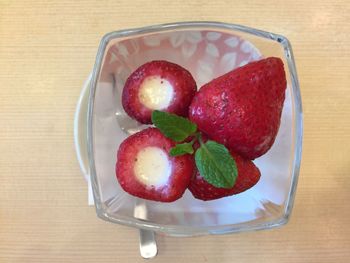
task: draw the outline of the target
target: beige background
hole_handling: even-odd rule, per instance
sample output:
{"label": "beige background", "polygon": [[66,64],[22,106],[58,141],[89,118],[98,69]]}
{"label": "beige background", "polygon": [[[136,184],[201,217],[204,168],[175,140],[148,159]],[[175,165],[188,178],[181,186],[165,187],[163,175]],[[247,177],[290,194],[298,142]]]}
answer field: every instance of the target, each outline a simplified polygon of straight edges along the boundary
{"label": "beige background", "polygon": [[169,22],[189,20],[214,20],[242,24],[286,35],[293,44],[302,92],[305,120],[305,127],[302,166],[294,211],[290,223],[284,228],[245,234],[181,239],[165,237],[158,238],[160,252],[155,262],[350,262],[350,84],[350,5],[348,0],[328,1],[307,1],[303,0],[285,1],[195,1],[189,4],[184,1],[103,1],[71,2],[66,0],[58,1],[0,1],[0,10],[0,262],[142,262],[138,250],[138,233],[133,229],[106,223],[96,217],[94,208],[87,206],[86,184],[80,173],[73,146],[73,115],[82,84],[92,68],[98,43],[102,35],[112,30]]}

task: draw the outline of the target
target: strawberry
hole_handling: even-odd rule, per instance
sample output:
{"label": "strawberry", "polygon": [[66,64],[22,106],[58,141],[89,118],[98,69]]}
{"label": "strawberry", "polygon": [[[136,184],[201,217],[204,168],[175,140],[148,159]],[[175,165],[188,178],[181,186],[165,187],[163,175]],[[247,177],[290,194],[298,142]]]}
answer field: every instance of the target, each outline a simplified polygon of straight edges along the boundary
{"label": "strawberry", "polygon": [[191,121],[195,122],[200,130],[205,133],[214,140],[225,145],[228,149],[233,151],[248,159],[254,159],[264,154],[270,149],[274,142],[279,128],[282,109],[285,97],[286,79],[282,60],[278,58],[271,57],[259,61],[253,62],[230,72],[204,85],[194,97],[189,109],[189,117]]}
{"label": "strawberry", "polygon": [[122,104],[127,114],[131,117],[145,124],[151,124],[151,115],[153,110],[159,110],[177,114],[178,115],[187,117],[188,113],[188,108],[197,89],[195,81],[189,71],[176,64],[165,61],[151,61],[141,66],[129,76],[125,84],[122,95]]}
{"label": "strawberry", "polygon": [[122,188],[131,195],[150,200],[165,202],[171,202],[177,200],[182,196],[189,184],[190,180],[194,173],[195,164],[192,156],[188,154],[177,157],[172,157],[168,154],[171,148],[175,146],[175,142],[167,138],[156,128],[148,128],[130,136],[122,142],[117,153],[116,176]]}
{"label": "strawberry", "polygon": [[198,171],[191,181],[189,187],[189,189],[194,197],[198,199],[206,201],[211,200],[218,199],[224,197],[229,196],[243,192],[254,186],[258,182],[260,178],[260,171],[251,160],[245,159],[238,155],[233,152],[230,152],[236,163],[238,172],[238,176],[235,183],[233,187],[229,189],[223,188],[219,188],[212,185],[205,181]]}

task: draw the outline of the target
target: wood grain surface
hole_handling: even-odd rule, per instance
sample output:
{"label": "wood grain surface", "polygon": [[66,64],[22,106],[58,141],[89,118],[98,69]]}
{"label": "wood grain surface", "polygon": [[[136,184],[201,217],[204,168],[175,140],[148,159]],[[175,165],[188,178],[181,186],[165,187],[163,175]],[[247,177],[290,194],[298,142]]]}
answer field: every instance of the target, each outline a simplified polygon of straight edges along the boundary
{"label": "wood grain surface", "polygon": [[102,35],[110,31],[167,22],[195,20],[212,20],[242,24],[286,35],[293,45],[300,80],[303,102],[305,127],[302,166],[294,210],[289,224],[279,229],[233,235],[183,238],[158,237],[159,254],[155,262],[350,262],[350,33],[350,4],[349,0],[320,1],[271,1],[201,1],[143,1],[139,0],[99,1],[6,1],[0,0],[0,262],[143,262],[138,250],[138,232],[133,229],[107,223],[97,218],[93,207],[87,207],[86,183],[80,173],[73,145],[73,115],[82,84],[92,68],[98,44]]}

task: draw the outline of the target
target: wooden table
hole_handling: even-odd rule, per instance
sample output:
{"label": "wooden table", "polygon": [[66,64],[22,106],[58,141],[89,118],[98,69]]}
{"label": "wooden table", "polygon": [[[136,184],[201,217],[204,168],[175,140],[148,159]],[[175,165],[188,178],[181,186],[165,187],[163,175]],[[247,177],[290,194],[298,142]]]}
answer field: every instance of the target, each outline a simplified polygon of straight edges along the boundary
{"label": "wooden table", "polygon": [[82,84],[92,68],[99,40],[104,33],[119,29],[169,22],[192,20],[214,20],[247,25],[286,35],[293,44],[300,81],[304,107],[305,125],[302,165],[295,206],[290,223],[283,228],[244,234],[180,239],[165,237],[158,237],[159,254],[155,262],[350,262],[350,252],[350,69],[350,5],[348,0],[323,1],[268,1],[192,1],[191,5],[183,1],[125,1],[89,1],[82,3],[64,0],[58,1],[6,1],[0,0],[0,216],[0,262],[142,262],[138,249],[138,232],[130,228],[109,224],[97,218],[93,207],[87,207],[86,184],[80,173],[73,145],[73,115]]}

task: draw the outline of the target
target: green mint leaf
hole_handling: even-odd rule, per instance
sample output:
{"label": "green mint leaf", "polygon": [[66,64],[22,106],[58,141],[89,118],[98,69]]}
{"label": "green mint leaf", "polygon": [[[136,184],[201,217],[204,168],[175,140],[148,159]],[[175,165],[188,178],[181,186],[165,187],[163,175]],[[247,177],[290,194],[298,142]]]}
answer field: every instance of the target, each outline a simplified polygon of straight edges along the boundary
{"label": "green mint leaf", "polygon": [[152,114],[152,121],[155,126],[167,137],[177,142],[181,142],[191,135],[196,132],[197,128],[196,124],[193,123],[187,119],[176,115],[165,112],[155,110]]}
{"label": "green mint leaf", "polygon": [[188,143],[178,144],[176,146],[170,149],[170,155],[176,157],[174,156],[178,156],[186,154],[193,154],[194,152],[192,145],[193,145],[193,142]]}
{"label": "green mint leaf", "polygon": [[201,143],[200,148],[196,151],[195,155],[195,159],[196,165],[201,175],[207,182],[216,187],[223,188],[231,188],[234,186],[238,173],[236,163],[225,146],[210,140],[205,143]]}

